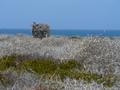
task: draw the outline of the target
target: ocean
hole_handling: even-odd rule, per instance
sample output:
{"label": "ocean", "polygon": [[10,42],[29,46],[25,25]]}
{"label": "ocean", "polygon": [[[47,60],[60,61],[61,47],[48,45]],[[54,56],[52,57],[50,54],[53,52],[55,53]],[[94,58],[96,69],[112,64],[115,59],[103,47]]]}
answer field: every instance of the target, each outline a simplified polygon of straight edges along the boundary
{"label": "ocean", "polygon": [[[50,34],[52,35],[59,36],[120,36],[120,30],[50,30]],[[31,35],[32,35],[32,33],[30,29],[0,29],[0,34],[10,34],[14,35],[18,34]]]}

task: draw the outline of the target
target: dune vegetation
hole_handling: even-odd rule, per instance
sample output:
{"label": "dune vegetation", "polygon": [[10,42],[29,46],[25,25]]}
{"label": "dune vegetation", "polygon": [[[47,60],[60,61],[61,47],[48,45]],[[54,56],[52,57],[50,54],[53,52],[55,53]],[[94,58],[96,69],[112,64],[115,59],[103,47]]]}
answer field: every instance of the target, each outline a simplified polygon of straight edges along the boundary
{"label": "dune vegetation", "polygon": [[119,61],[120,55],[119,56],[120,46],[120,41],[119,37],[78,37],[74,38],[68,37],[51,37],[40,40],[40,39],[33,38],[29,36],[19,36],[1,35],[0,38],[0,56],[1,54],[0,61],[0,90],[4,90],[8,89],[13,90],[42,90],[40,89],[47,90],[78,90],[77,88],[85,90],[91,90],[96,89],[101,90],[103,89],[108,90],[110,89],[119,90],[120,86],[120,59]]}
{"label": "dune vegetation", "polygon": [[[65,62],[56,62],[53,60],[49,58],[45,58],[31,59],[27,59],[20,62],[17,62],[16,58],[18,57],[14,55],[10,55],[12,56],[5,56],[0,59],[0,71],[4,71],[10,68],[15,68],[12,70],[15,70],[20,73],[24,71],[33,72],[37,74],[38,75],[44,75],[48,78],[54,78],[54,76],[60,76],[60,79],[63,80],[67,77],[73,79],[79,80],[83,80],[89,82],[89,83],[93,81],[97,82],[98,83],[103,83],[103,85],[110,87],[112,87],[115,81],[115,76],[111,75],[113,74],[103,75],[101,73],[101,75],[94,73],[84,71],[83,68],[82,64],[74,60],[68,60]],[[6,79],[1,77],[1,80]]]}

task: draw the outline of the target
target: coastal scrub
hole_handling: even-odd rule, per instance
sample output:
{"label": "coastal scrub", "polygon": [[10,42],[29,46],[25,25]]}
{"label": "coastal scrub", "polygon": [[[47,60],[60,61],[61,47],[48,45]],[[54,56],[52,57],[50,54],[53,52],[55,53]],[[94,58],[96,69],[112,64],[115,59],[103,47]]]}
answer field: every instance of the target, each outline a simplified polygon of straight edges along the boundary
{"label": "coastal scrub", "polygon": [[[18,63],[17,57],[19,56],[15,55],[10,55],[12,56],[5,56],[1,58],[0,59],[0,72],[4,71],[12,67],[16,69],[13,70],[16,70],[20,72],[25,71],[36,73],[36,75],[44,75],[49,78],[53,77],[54,78],[56,76],[60,76],[60,78],[62,81],[66,78],[68,77],[72,79],[81,80],[83,80],[89,83],[93,81],[97,82],[98,84],[102,84],[107,87],[112,87],[114,85],[115,81],[116,80],[114,75],[111,74],[105,75],[89,72],[88,72],[84,70],[83,69],[82,63],[78,62],[75,60],[65,60],[65,62],[58,62],[60,61],[56,62],[54,59],[50,58],[42,58],[44,57],[38,58],[34,58],[23,60],[16,65],[17,61]],[[4,76],[0,77],[1,82],[2,81],[6,79],[2,78]]]}
{"label": "coastal scrub", "polygon": [[4,56],[1,58],[0,59],[0,71],[3,71],[11,67],[14,67],[15,66],[15,62],[16,56],[14,55],[10,55],[12,56]]}

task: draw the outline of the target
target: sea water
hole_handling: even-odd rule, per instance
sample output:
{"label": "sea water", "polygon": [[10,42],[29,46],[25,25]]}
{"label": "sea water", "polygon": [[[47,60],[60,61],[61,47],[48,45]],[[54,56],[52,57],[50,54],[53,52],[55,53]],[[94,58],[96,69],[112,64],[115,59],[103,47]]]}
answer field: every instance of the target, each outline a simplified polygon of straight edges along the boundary
{"label": "sea water", "polygon": [[[90,35],[95,36],[120,36],[120,30],[50,30],[50,34],[52,35],[61,36],[77,36],[75,35],[80,36],[92,36]],[[32,30],[28,29],[0,29],[0,34],[14,34],[12,35],[21,34],[32,35]]]}

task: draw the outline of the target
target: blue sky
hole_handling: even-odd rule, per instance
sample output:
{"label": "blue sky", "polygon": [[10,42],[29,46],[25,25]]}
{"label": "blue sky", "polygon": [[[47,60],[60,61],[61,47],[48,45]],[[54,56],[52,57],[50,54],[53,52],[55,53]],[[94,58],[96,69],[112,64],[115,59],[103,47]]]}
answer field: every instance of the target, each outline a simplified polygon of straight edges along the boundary
{"label": "blue sky", "polygon": [[0,0],[0,28],[31,28],[31,25],[33,21],[44,23],[48,23],[50,25],[52,29],[119,29],[120,31],[120,0]]}

